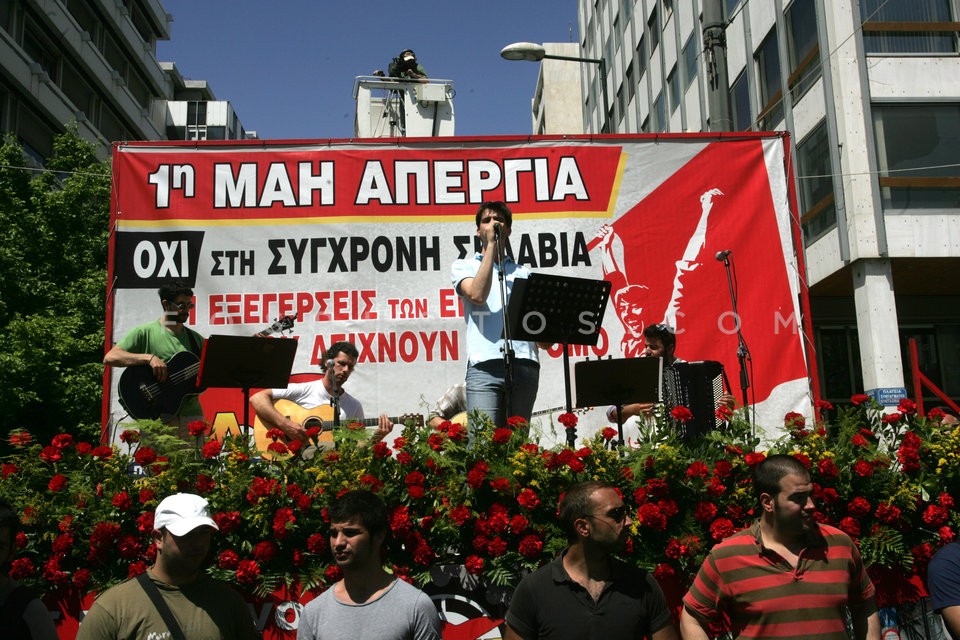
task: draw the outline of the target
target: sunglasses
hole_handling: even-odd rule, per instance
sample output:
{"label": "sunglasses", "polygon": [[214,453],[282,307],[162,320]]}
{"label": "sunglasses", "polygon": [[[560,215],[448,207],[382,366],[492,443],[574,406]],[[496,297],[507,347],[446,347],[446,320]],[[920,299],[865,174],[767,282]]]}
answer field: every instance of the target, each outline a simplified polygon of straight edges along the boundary
{"label": "sunglasses", "polygon": [[624,521],[628,512],[628,508],[624,505],[619,507],[613,508],[603,514],[585,514],[585,517],[598,517],[603,515],[618,523]]}
{"label": "sunglasses", "polygon": [[181,303],[171,302],[170,304],[176,307],[182,311],[186,310],[195,309],[195,304],[191,302],[189,303]]}

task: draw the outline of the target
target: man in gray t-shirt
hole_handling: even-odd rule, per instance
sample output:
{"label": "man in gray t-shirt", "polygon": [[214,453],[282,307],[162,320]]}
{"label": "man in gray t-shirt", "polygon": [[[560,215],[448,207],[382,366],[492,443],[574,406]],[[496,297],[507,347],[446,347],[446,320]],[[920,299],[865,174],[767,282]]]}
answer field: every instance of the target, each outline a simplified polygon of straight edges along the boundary
{"label": "man in gray t-shirt", "polygon": [[335,561],[343,572],[343,578],[305,606],[301,614],[297,636],[298,640],[320,640],[350,638],[376,638],[380,640],[441,640],[441,628],[439,616],[429,596],[385,571],[380,554],[388,530],[387,509],[382,500],[371,491],[357,490],[344,493],[330,507],[330,545]]}

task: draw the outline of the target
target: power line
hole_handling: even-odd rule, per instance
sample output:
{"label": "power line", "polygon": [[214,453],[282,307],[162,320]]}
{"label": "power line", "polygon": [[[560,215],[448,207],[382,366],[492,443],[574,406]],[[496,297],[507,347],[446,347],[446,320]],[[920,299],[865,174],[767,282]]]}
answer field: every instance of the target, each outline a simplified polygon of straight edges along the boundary
{"label": "power line", "polygon": [[58,170],[46,168],[0,164],[0,169],[11,169],[29,171],[40,173],[48,173],[74,175],[98,177],[111,177],[107,174],[103,173],[96,173],[84,171],[76,171]]}

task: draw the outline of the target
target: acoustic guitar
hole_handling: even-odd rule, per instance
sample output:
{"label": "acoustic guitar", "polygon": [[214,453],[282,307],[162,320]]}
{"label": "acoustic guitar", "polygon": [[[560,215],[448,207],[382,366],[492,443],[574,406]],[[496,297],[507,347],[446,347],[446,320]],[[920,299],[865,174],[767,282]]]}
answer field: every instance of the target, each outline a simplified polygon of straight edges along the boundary
{"label": "acoustic guitar", "polygon": [[[136,419],[158,419],[163,415],[173,415],[177,413],[185,397],[199,395],[205,389],[196,385],[201,362],[193,352],[185,351],[175,354],[167,363],[168,376],[166,382],[160,383],[154,377],[152,368],[145,365],[125,368],[118,382],[118,394],[120,403],[130,416]],[[263,330],[255,334],[255,337],[263,337],[289,330],[293,327],[295,317],[285,315]]]}
{"label": "acoustic guitar", "polygon": [[[333,407],[327,404],[308,409],[288,400],[282,399],[275,402],[274,406],[283,416],[301,424],[304,428],[319,427],[321,432],[318,438],[318,447],[325,449],[334,447],[333,426],[334,418]],[[255,417],[253,431],[254,442],[258,451],[265,452],[273,440],[266,435],[269,427],[262,422],[259,416]],[[379,418],[356,419],[349,418],[341,420],[340,428],[365,428],[371,435],[378,425]],[[409,420],[419,427],[423,427],[423,416],[415,414],[408,414],[401,416],[388,418],[396,424],[406,424]],[[229,430],[225,429],[216,429],[210,436],[222,440]]]}

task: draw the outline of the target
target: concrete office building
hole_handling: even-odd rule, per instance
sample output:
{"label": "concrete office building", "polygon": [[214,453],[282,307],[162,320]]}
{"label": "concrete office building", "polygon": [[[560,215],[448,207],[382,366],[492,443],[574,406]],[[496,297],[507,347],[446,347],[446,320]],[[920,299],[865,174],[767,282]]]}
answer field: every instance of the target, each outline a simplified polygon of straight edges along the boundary
{"label": "concrete office building", "polygon": [[161,64],[156,58],[156,42],[170,38],[172,18],[158,0],[6,0],[0,3],[0,130],[14,134],[38,164],[51,152],[52,139],[74,120],[82,137],[97,144],[102,155],[108,154],[111,141],[221,138],[240,139],[251,136],[244,131],[228,103],[218,102],[204,82],[183,80],[172,64]]}
{"label": "concrete office building", "polygon": [[[960,2],[949,0],[705,0],[720,3],[724,19],[732,130],[785,130],[790,132],[822,397],[841,403],[864,389],[890,400],[913,388],[906,343],[910,337],[917,340],[920,369],[955,401],[960,399],[960,149]],[[604,115],[598,88],[599,65],[583,65],[582,106],[588,132],[599,131],[606,117],[613,132],[694,132],[711,130],[708,73],[716,58],[703,54],[702,15],[704,0],[578,0],[581,57],[604,59],[610,110]],[[942,402],[926,392],[928,406]]]}

